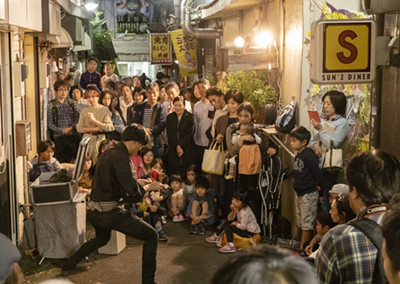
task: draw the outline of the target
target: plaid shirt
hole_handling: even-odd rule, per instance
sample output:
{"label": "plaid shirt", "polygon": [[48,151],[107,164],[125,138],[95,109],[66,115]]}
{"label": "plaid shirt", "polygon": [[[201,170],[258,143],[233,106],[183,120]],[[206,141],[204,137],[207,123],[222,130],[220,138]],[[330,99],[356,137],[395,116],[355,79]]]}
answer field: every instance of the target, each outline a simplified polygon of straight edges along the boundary
{"label": "plaid shirt", "polygon": [[53,118],[53,110],[52,112],[53,105],[51,101],[48,103],[47,110],[47,123],[48,129],[54,132],[54,137],[58,137],[63,135],[61,129],[71,127],[75,128],[79,120],[79,111],[76,103],[71,99],[69,103],[67,98],[64,102],[65,103],[61,103],[57,98],[56,103],[58,111],[58,126],[55,125],[55,121]]}
{"label": "plaid shirt", "polygon": [[[346,225],[339,225],[330,230],[324,237],[320,246],[319,252],[316,259],[316,266],[319,279],[319,283],[342,283],[351,284],[372,283],[373,274],[377,257],[377,249],[371,241],[361,232],[353,226],[345,224]],[[365,216],[381,225],[385,213],[379,213]]]}

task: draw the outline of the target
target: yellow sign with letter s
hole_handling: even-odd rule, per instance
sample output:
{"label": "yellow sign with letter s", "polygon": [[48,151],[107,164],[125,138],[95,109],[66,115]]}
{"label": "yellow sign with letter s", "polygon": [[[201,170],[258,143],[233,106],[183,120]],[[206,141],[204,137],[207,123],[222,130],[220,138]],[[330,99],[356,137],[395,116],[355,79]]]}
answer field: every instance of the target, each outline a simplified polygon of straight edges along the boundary
{"label": "yellow sign with letter s", "polygon": [[369,71],[371,67],[369,58],[371,53],[371,29],[369,23],[355,24],[332,24],[326,24],[325,33],[324,56],[324,71],[341,71],[345,70],[358,71]]}

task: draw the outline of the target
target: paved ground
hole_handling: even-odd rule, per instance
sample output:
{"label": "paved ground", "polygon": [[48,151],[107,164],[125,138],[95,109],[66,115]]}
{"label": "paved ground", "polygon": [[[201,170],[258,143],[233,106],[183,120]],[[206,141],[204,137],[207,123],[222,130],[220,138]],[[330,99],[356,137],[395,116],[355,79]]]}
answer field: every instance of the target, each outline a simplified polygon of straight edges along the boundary
{"label": "paved ground", "polygon": [[[170,237],[167,243],[159,243],[157,261],[156,282],[163,284],[197,284],[210,283],[212,276],[221,264],[228,260],[229,255],[220,254],[215,244],[210,244],[205,241],[205,237],[212,235],[212,229],[207,230],[204,236],[191,235],[187,234],[188,223],[173,223],[169,220],[168,224],[164,228],[165,233]],[[132,284],[141,283],[141,264],[142,242],[128,237],[127,238],[127,246],[118,256],[111,256],[95,254],[90,257],[93,262],[83,261],[78,267],[77,271],[67,276],[72,282],[83,284],[91,283],[100,284]],[[59,269],[51,265],[51,260],[45,260],[41,267],[31,264],[32,260],[30,260],[31,267],[26,269],[26,274],[33,274],[28,276],[30,283],[36,283],[35,279],[51,278],[60,274]],[[90,238],[94,237],[94,231],[88,228],[87,234]]]}

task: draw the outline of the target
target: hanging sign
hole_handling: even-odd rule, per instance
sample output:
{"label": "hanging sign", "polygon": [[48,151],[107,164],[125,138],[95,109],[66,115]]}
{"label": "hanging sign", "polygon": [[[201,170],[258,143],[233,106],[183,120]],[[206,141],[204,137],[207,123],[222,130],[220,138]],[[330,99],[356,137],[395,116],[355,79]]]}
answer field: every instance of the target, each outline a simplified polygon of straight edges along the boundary
{"label": "hanging sign", "polygon": [[374,80],[375,76],[375,40],[376,36],[375,27],[375,22],[372,20],[322,20],[313,23],[311,33],[310,68],[310,79],[315,84],[343,84],[368,83]]}
{"label": "hanging sign", "polygon": [[172,46],[171,39],[170,35],[166,34],[150,34],[149,40],[150,42],[150,54],[151,64],[170,65],[172,65]]}
{"label": "hanging sign", "polygon": [[197,46],[196,39],[186,36],[183,32],[183,30],[176,30],[171,32],[171,36],[176,56],[179,63],[180,71],[181,75],[184,77],[197,74],[198,73],[197,50]]}

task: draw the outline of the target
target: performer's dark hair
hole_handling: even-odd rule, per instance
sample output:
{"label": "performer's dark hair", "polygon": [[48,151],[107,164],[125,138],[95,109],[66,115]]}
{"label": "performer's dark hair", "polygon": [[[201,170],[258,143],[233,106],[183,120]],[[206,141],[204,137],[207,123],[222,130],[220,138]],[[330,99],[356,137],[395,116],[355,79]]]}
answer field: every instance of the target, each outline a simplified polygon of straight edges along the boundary
{"label": "performer's dark hair", "polygon": [[122,134],[122,141],[134,141],[138,142],[144,146],[148,144],[150,140],[150,137],[146,130],[144,126],[139,124],[132,124],[126,128]]}

